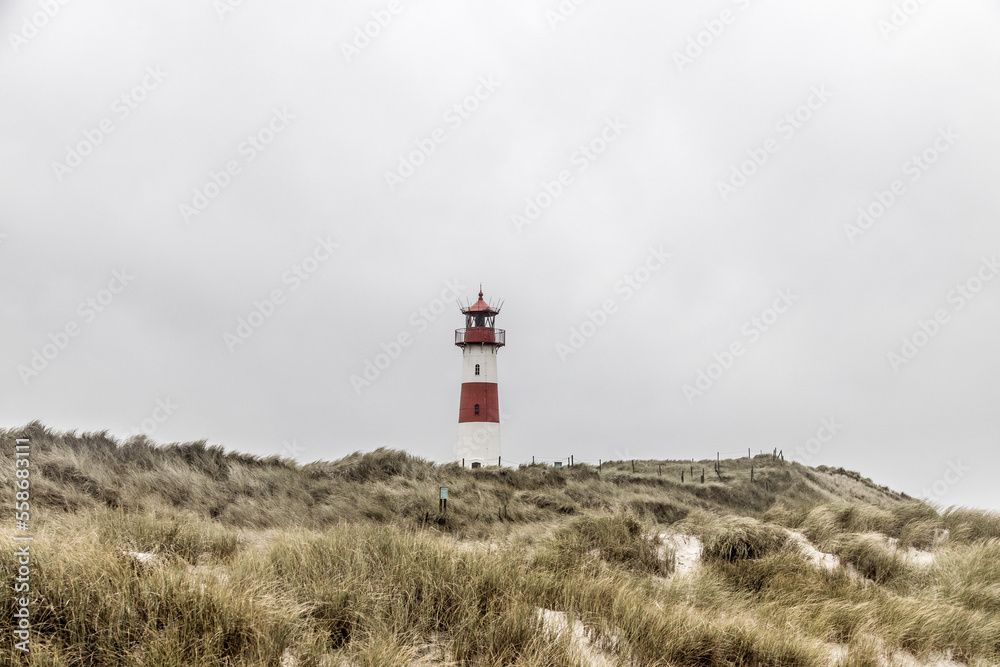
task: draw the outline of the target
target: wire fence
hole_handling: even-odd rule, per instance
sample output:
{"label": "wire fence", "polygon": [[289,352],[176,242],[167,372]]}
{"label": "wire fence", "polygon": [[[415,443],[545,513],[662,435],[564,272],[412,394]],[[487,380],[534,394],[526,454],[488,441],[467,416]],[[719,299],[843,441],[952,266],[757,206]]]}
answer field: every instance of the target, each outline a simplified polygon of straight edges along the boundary
{"label": "wire fence", "polygon": [[[517,468],[531,466],[550,466],[556,468],[572,467],[582,465],[594,467],[601,473],[607,468],[616,472],[630,472],[634,474],[656,474],[663,477],[664,472],[670,475],[679,475],[682,481],[700,476],[702,482],[708,477],[722,481],[727,481],[725,473],[731,476],[735,473],[745,472],[753,482],[755,470],[755,462],[767,464],[784,463],[783,449],[775,448],[770,451],[759,450],[756,454],[749,448],[745,450],[723,452],[719,451],[714,458],[694,459],[665,459],[661,460],[653,459],[578,459],[573,455],[560,457],[548,456],[532,456],[531,460],[515,461],[498,457],[495,464],[488,462],[470,463],[470,467],[500,467]],[[466,468],[466,461],[462,458],[461,465]],[[708,475],[709,465],[712,473]]]}

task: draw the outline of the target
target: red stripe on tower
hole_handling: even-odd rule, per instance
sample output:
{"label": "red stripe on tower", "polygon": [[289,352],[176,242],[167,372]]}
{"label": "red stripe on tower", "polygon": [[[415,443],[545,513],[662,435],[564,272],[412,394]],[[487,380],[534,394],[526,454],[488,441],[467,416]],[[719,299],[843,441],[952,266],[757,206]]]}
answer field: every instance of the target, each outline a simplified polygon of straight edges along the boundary
{"label": "red stripe on tower", "polygon": [[498,389],[496,383],[463,383],[460,404],[459,423],[472,422],[494,422],[499,423]]}

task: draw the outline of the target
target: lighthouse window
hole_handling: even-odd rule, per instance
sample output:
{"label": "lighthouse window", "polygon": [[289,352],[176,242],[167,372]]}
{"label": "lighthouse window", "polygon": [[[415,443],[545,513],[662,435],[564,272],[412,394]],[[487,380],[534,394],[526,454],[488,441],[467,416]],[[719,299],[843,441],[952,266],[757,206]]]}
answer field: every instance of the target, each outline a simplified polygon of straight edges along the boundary
{"label": "lighthouse window", "polygon": [[480,406],[479,404],[475,404],[474,409],[474,413],[475,415],[479,415],[480,413]]}
{"label": "lighthouse window", "polygon": [[476,364],[475,367],[475,375],[478,376],[480,375],[480,364]]}

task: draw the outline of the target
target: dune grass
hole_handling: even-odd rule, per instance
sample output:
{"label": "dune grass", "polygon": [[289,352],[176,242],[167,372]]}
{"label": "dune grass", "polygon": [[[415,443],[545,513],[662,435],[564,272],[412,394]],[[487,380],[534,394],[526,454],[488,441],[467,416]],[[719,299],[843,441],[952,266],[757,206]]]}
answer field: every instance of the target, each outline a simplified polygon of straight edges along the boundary
{"label": "dune grass", "polygon": [[587,566],[588,561],[601,561],[611,566],[634,572],[664,576],[673,571],[673,552],[665,548],[651,526],[644,526],[636,517],[626,514],[619,514],[611,516],[581,517],[570,521],[564,526],[555,531],[553,538],[535,562],[552,571],[562,572]]}
{"label": "dune grass", "polygon": [[885,584],[900,577],[906,573],[908,568],[903,558],[897,550],[887,545],[885,541],[877,536],[862,534],[851,534],[839,538],[835,550],[843,563],[847,563],[853,566],[859,574],[879,584]]}
{"label": "dune grass", "polygon": [[787,532],[778,527],[749,518],[734,517],[719,523],[704,542],[702,559],[735,562],[762,558],[788,547],[791,541]]}
{"label": "dune grass", "polygon": [[[579,667],[582,647],[615,665],[884,665],[899,650],[924,658],[944,653],[970,664],[1000,662],[1000,520],[993,514],[958,508],[939,511],[846,471],[808,468],[763,456],[754,460],[755,481],[749,479],[749,461],[723,461],[723,479],[691,483],[688,462],[635,462],[606,462],[600,471],[591,466],[467,470],[385,450],[302,466],[286,460],[229,453],[203,443],[156,446],[141,438],[121,444],[103,434],[57,434],[36,424],[0,434],[0,502],[12,502],[11,439],[32,438],[32,665],[430,665]],[[674,554],[657,537],[663,532],[697,535],[703,542],[701,567],[686,577],[673,577]],[[787,529],[802,531],[819,548],[837,553],[844,566],[828,570],[808,562]],[[9,586],[0,597],[0,632],[10,638],[15,601]],[[583,624],[583,638],[547,626],[544,609]],[[18,568],[12,544],[0,552],[0,576],[9,582]],[[934,563],[917,566],[903,557],[908,546],[934,551]],[[449,510],[437,512],[437,486],[449,486]],[[24,663],[8,646],[0,650],[0,665]]]}

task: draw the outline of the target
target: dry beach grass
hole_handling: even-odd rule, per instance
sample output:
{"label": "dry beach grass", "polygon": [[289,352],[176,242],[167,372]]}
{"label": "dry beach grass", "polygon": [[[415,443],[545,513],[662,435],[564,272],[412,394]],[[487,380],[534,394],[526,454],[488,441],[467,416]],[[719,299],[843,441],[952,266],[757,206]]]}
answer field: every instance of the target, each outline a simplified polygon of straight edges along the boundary
{"label": "dry beach grass", "polygon": [[[724,480],[680,483],[680,474],[691,462],[657,462],[632,475],[630,462],[591,466],[467,470],[455,465],[440,466],[388,449],[310,465],[230,453],[199,443],[158,447],[140,438],[123,444],[101,434],[55,433],[35,424],[2,433],[1,502],[13,503],[12,439],[28,436],[32,449],[32,665],[526,665],[833,665],[928,664],[943,658],[970,665],[1000,663],[1000,518],[964,508],[940,511],[841,470],[815,469],[758,456],[753,484],[740,461],[723,462]],[[0,568],[8,582],[17,568],[12,546],[0,554]],[[15,600],[5,585],[0,613],[10,627]],[[449,486],[449,512],[438,515],[437,486]],[[22,664],[8,642],[0,655],[0,664]]]}

